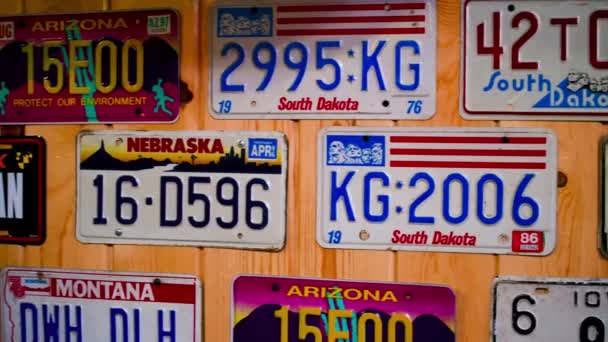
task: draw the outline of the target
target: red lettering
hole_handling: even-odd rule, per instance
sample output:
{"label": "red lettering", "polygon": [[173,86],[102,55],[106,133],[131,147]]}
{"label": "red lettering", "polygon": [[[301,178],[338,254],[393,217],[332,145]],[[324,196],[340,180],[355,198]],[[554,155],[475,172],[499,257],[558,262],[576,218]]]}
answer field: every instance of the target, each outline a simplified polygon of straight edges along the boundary
{"label": "red lettering", "polygon": [[215,139],[212,148],[212,153],[222,153],[223,155],[224,151],[223,146],[220,139]]}
{"label": "red lettering", "polygon": [[500,57],[503,53],[503,49],[500,41],[501,39],[500,34],[501,12],[493,12],[492,23],[492,31],[493,41],[491,46],[485,46],[485,22],[480,23],[477,27],[477,53],[480,55],[485,54],[489,54],[493,56],[493,69],[500,69]]}
{"label": "red lettering", "polygon": [[161,148],[160,139],[156,138],[151,138],[150,141],[150,152],[157,152],[161,151]]}
{"label": "red lettering", "polygon": [[139,152],[139,138],[128,138],[127,141],[127,151],[130,152]]}
{"label": "red lettering", "polygon": [[197,151],[197,140],[194,138],[189,138],[187,141],[187,147],[188,145],[187,153],[193,153]]}
{"label": "red lettering", "polygon": [[608,10],[599,10],[592,13],[590,17],[590,43],[589,41],[590,49],[589,57],[590,59],[590,64],[594,67],[600,69],[608,69],[608,59],[604,60],[600,60],[599,55],[598,57],[599,51],[598,45],[599,35],[599,28],[598,21],[601,19],[608,19]]}
{"label": "red lettering", "polygon": [[183,153],[185,152],[185,148],[184,144],[183,139],[178,139],[175,141],[174,152],[179,153]]}
{"label": "red lettering", "polygon": [[551,25],[560,25],[560,57],[562,61],[566,61],[568,56],[567,57],[568,47],[568,25],[578,25],[578,17],[573,17],[569,18],[553,18],[549,21]]}
{"label": "red lettering", "polygon": [[0,156],[0,168],[4,169],[5,167],[6,169],[6,166],[4,162],[5,157],[6,159],[7,154],[3,154],[1,155]]}
{"label": "red lettering", "polygon": [[149,152],[149,147],[150,139],[148,138],[141,138],[140,143],[140,151],[138,152]]}
{"label": "red lettering", "polygon": [[198,153],[209,153],[209,150],[208,145],[210,141],[210,139],[199,139],[198,144]]}
{"label": "red lettering", "polygon": [[400,231],[398,230],[394,230],[393,233],[393,238],[391,240],[392,243],[396,243],[399,242],[400,238]]}
{"label": "red lettering", "polygon": [[171,138],[162,138],[161,143],[161,151],[164,152],[170,152],[168,153],[174,152],[172,149],[172,143],[173,143]]}
{"label": "red lettering", "polygon": [[513,45],[511,57],[512,69],[525,69],[538,70],[538,62],[520,61],[520,50],[527,41],[537,32],[539,24],[539,20],[537,16],[533,12],[523,11],[514,16],[511,24],[512,28],[519,28],[521,21],[527,20],[530,24],[529,28]]}

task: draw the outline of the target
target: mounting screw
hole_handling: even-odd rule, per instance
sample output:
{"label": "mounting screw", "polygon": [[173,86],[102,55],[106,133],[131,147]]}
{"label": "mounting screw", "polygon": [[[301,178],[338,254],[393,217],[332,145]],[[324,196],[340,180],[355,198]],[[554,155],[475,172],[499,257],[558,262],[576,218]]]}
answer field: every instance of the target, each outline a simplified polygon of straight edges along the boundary
{"label": "mounting screw", "polygon": [[566,174],[561,171],[558,171],[557,178],[557,185],[560,189],[561,188],[566,186],[568,182],[568,178]]}
{"label": "mounting screw", "polygon": [[364,241],[368,240],[370,236],[370,234],[365,230],[361,230],[359,234],[360,239]]}
{"label": "mounting screw", "polygon": [[114,234],[119,237],[122,236],[123,233],[121,229],[119,228],[115,230]]}
{"label": "mounting screw", "polygon": [[237,142],[239,147],[241,148],[245,148],[246,144],[244,140],[238,140],[238,142]]}
{"label": "mounting screw", "polygon": [[158,278],[154,278],[153,283],[155,285],[159,285],[161,284],[161,280]]}

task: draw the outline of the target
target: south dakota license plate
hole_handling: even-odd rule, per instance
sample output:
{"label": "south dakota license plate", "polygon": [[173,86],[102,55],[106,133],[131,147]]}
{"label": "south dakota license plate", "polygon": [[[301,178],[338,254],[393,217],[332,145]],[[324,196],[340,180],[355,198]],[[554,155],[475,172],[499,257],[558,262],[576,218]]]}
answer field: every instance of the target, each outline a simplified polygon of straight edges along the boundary
{"label": "south dakota license plate", "polygon": [[503,119],[526,120],[608,120],[608,38],[608,0],[585,1],[567,0],[490,0],[467,0],[463,2],[462,58],[462,114],[469,119],[496,120]]}
{"label": "south dakota license plate", "polygon": [[153,244],[233,247],[280,250],[285,241],[287,150],[285,136],[277,132],[213,131],[172,132],[150,131],[99,131],[81,133],[78,139],[78,175],[77,238],[84,242],[131,244]]}
{"label": "south dakota license plate", "polygon": [[496,280],[494,285],[493,326],[492,336],[494,342],[528,342],[551,341],[586,342],[603,342],[608,340],[608,280],[602,279],[552,278],[545,279],[539,278],[525,278],[503,277]]}
{"label": "south dakota license plate", "polygon": [[450,288],[443,286],[415,284],[369,282],[279,277],[255,276],[239,276],[234,280],[232,288],[231,325],[231,342],[263,341],[268,342],[305,341],[363,341],[386,342],[454,342],[456,321],[455,296]]}
{"label": "south dakota license plate", "polygon": [[171,341],[200,342],[202,326],[202,290],[198,278],[190,275],[121,272],[34,268],[17,268],[9,267],[0,272],[2,341],[9,342],[34,341],[76,341],[97,342],[120,341]]}
{"label": "south dakota license plate", "polygon": [[546,255],[554,249],[556,235],[556,138],[550,131],[537,129],[449,128],[371,128],[331,127],[320,132],[318,171],[317,241],[325,248],[381,249],[511,254]]}
{"label": "south dakota license plate", "polygon": [[287,118],[310,119],[344,118],[420,120],[429,118],[435,113],[436,89],[436,0],[414,0],[321,2],[314,1],[284,4],[269,3],[262,5],[220,3],[211,8],[209,21],[211,57],[210,112],[218,118]]}
{"label": "south dakota license plate", "polygon": [[179,51],[180,16],[176,11],[167,9],[140,11],[110,11],[94,13],[52,14],[0,17],[0,115],[0,124],[61,123],[172,122],[178,118],[180,108]]}

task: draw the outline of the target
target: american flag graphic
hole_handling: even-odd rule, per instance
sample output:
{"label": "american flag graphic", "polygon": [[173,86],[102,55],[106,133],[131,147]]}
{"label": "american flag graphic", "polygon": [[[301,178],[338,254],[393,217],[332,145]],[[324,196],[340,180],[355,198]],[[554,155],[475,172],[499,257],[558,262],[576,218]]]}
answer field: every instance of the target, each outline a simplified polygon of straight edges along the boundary
{"label": "american flag graphic", "polygon": [[450,135],[443,135],[439,136],[425,135],[395,135],[389,137],[389,167],[414,167],[468,169],[533,169],[542,170],[547,168],[547,155],[548,145],[547,138],[543,136],[516,136],[494,135],[465,136],[456,134]]}
{"label": "american flag graphic", "polygon": [[424,34],[427,8],[425,2],[399,2],[395,3],[385,3],[333,4],[277,6],[276,24],[278,36],[352,35],[383,35],[406,34]]}

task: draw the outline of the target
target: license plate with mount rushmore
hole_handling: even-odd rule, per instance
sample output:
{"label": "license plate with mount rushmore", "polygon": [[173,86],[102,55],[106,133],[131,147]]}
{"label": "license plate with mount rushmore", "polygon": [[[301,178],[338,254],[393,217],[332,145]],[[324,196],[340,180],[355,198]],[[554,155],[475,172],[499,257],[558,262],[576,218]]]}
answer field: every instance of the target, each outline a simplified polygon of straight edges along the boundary
{"label": "license plate with mount rushmore", "polygon": [[493,120],[585,120],[608,121],[608,41],[605,36],[608,31],[608,0],[589,1],[561,0],[557,1],[537,0],[496,1],[466,0],[463,4],[461,92],[461,114],[468,119]]}
{"label": "license plate with mount rushmore", "polygon": [[436,0],[344,1],[339,2],[311,0],[285,3],[270,2],[254,5],[244,2],[217,2],[209,12],[211,64],[209,112],[215,117],[225,119],[264,118],[317,119],[340,118],[419,120],[430,118],[436,112]]}
{"label": "license plate with mount rushmore", "polygon": [[280,132],[213,131],[85,131],[78,136],[77,169],[77,237],[81,242],[99,243],[206,246],[279,250],[285,243],[287,151],[285,136]]}
{"label": "license plate with mount rushmore", "polygon": [[542,129],[484,128],[332,127],[321,130],[319,145],[317,209],[317,241],[325,248],[380,249],[505,254],[547,255],[553,250],[556,238],[556,225],[557,139],[551,131]]}

